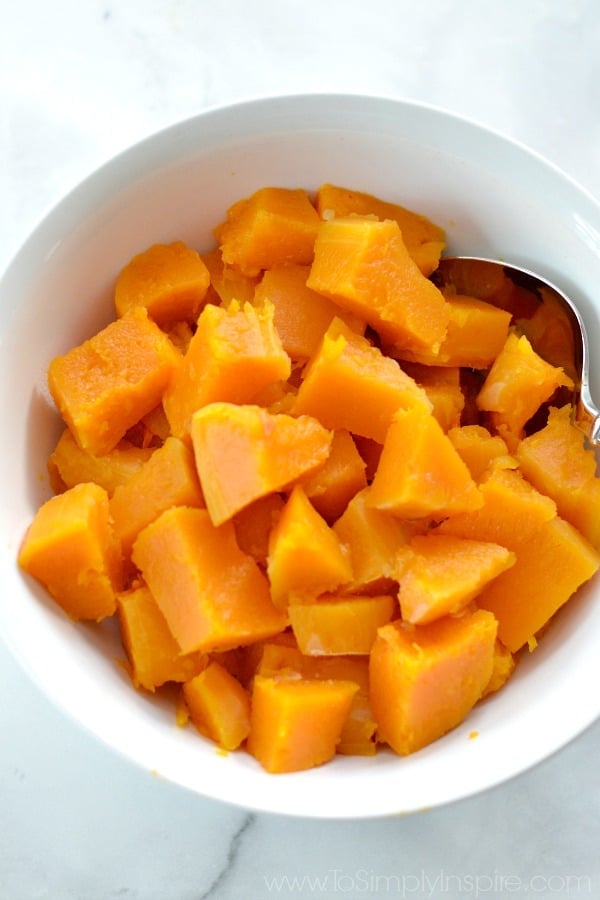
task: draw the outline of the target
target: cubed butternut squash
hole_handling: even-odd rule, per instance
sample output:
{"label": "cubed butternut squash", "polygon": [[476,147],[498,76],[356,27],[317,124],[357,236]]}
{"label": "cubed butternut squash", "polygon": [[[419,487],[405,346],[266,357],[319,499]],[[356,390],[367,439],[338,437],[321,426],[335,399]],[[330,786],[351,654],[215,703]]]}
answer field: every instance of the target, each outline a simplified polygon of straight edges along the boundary
{"label": "cubed butternut squash", "polygon": [[301,189],[273,188],[269,187],[260,189],[250,196],[239,201],[229,208],[226,221],[215,229],[215,236],[220,246],[224,263],[235,267],[245,274],[252,276],[257,274],[262,270],[290,264],[307,265],[312,261],[319,217],[306,192]]}
{"label": "cubed butternut squash", "polygon": [[515,552],[516,560],[512,568],[501,574],[478,595],[477,604],[493,612],[499,623],[498,636],[511,652],[515,652],[530,641],[582,584],[591,578],[600,563],[600,555],[573,527],[556,515],[556,506],[553,500],[537,491],[517,471],[499,468],[492,471],[479,487],[484,503],[481,509],[454,517],[442,523],[438,529],[440,533],[496,542]]}
{"label": "cubed butternut squash", "polygon": [[207,507],[214,524],[218,525],[228,520],[249,504],[262,497],[285,488],[323,463],[329,454],[332,434],[311,416],[292,417],[285,414],[272,414],[257,406],[213,403],[197,411],[192,418],[191,433],[197,467]]}
{"label": "cubed butternut squash", "polygon": [[381,220],[395,220],[398,224],[408,251],[411,257],[425,275],[430,275],[437,267],[441,253],[445,246],[445,234],[443,229],[424,216],[414,212],[399,204],[389,202],[364,192],[356,191],[326,183],[319,187],[316,197],[316,206],[321,218],[344,217],[353,214],[364,216],[375,216]]}
{"label": "cubed butternut squash", "polygon": [[463,411],[465,407],[465,398],[462,387],[461,369],[457,367],[443,367],[435,365],[423,365],[402,361],[402,369],[414,379],[419,386],[423,389],[432,405],[432,413],[439,423],[443,431],[447,432],[452,428],[460,425]]}
{"label": "cubed butternut squash", "polygon": [[393,345],[397,350],[431,348],[436,352],[444,339],[449,321],[448,304],[437,287],[422,274],[406,248],[397,222],[391,220],[379,221],[369,217],[350,216],[322,222],[317,233],[314,258],[307,283],[310,288],[331,299],[344,309],[359,316],[378,332],[385,343]]}
{"label": "cubed butternut squash", "polygon": [[333,590],[352,579],[352,571],[348,551],[340,542],[334,532],[311,504],[302,488],[297,485],[293,490],[270,535],[267,568],[273,602],[280,608],[287,607],[290,595],[294,594],[298,598],[312,598],[320,594]]}
{"label": "cubed butternut squash", "polygon": [[183,684],[183,695],[192,721],[200,733],[208,737],[224,749],[230,751],[237,750],[247,737],[250,729],[250,695],[229,671],[217,662],[211,661],[203,670]]}
{"label": "cubed butternut squash", "polygon": [[250,732],[247,743],[248,750],[269,773],[279,773],[305,770],[322,764],[333,758],[358,685],[351,681],[307,679],[281,676],[269,677],[257,675],[253,683]]}
{"label": "cubed butternut squash", "polygon": [[293,407],[294,415],[306,414],[314,416],[328,428],[347,431],[382,443],[397,408],[418,405],[431,410],[431,404],[423,390],[404,372],[396,361],[384,355],[363,337],[353,332],[336,318],[328,329],[318,350],[308,363]]}
{"label": "cubed butternut squash", "polygon": [[255,674],[271,677],[293,673],[308,679],[349,681],[355,683],[358,689],[353,698],[348,715],[344,723],[336,749],[336,753],[344,755],[354,755],[371,756],[376,753],[376,724],[374,720],[369,699],[369,663],[368,656],[307,656],[300,652],[297,647],[285,646],[280,643],[268,642],[263,645],[261,656]]}
{"label": "cubed butternut squash", "polygon": [[281,344],[273,323],[273,306],[268,302],[259,309],[248,303],[241,307],[235,300],[226,308],[207,305],[199,317],[196,330],[182,363],[177,370],[163,397],[163,405],[173,435],[183,438],[188,437],[192,414],[198,409],[215,401],[235,403],[249,402],[267,386],[290,376],[291,363]]}
{"label": "cubed butternut squash", "polygon": [[380,629],[370,656],[370,698],[380,740],[387,743],[399,754],[404,756],[419,750],[436,740],[460,724],[481,697],[492,675],[497,623],[493,615],[484,609],[458,616],[447,616],[427,625],[413,626],[397,621],[384,626]]}
{"label": "cubed butternut squash", "polygon": [[192,451],[186,444],[177,438],[170,436],[161,447],[157,449],[139,471],[125,484],[116,489],[110,501],[110,509],[116,533],[120,540],[124,556],[128,558],[137,535],[165,510],[173,506],[204,507],[204,501]]}
{"label": "cubed butternut squash", "polygon": [[48,370],[48,385],[54,400],[65,422],[70,428],[79,446],[95,455],[107,453],[116,446],[130,428],[159,403],[163,393],[180,361],[180,356],[169,340],[155,323],[149,319],[144,307],[133,307],[120,318],[80,345],[53,359]]}
{"label": "cubed butternut squash", "polygon": [[398,550],[410,540],[416,531],[413,522],[404,521],[370,506],[368,500],[369,488],[358,491],[348,504],[344,512],[333,525],[333,529],[342,544],[348,547],[352,568],[352,579],[346,586],[346,590],[376,592],[382,592],[390,588],[393,582],[394,559]]}
{"label": "cubed butternut squash", "polygon": [[110,520],[108,495],[104,489],[92,483],[81,483],[47,500],[38,510],[27,531],[19,551],[18,562],[24,571],[39,581],[58,604],[74,620],[100,620],[116,611],[116,593],[123,588],[123,570],[120,546]]}
{"label": "cubed butternut squash", "polygon": [[438,349],[425,347],[417,349],[404,348],[399,355],[403,359],[431,366],[467,367],[477,369],[488,369],[501,351],[506,341],[512,313],[475,298],[462,295],[451,295],[446,297],[449,319],[446,334]]}
{"label": "cubed butternut squash", "polygon": [[596,547],[600,547],[600,479],[596,474],[596,459],[593,449],[585,445],[583,432],[572,422],[572,409],[567,406],[560,408],[551,408],[546,426],[520,441],[515,452],[523,475],[539,490],[556,501],[559,514],[570,522]]}
{"label": "cubed butternut squash", "polygon": [[503,348],[496,358],[477,397],[477,405],[480,410],[490,413],[496,429],[507,441],[509,449],[513,449],[516,441],[522,437],[524,427],[541,405],[552,397],[558,387],[573,388],[573,382],[562,370],[549,364],[538,355],[527,338],[511,331]]}
{"label": "cubed butternut squash", "polygon": [[405,518],[430,517],[440,519],[468,510],[476,509],[483,504],[478,489],[467,468],[434,416],[421,407],[416,406],[411,409],[397,411],[387,434],[378,468],[368,495],[368,502],[372,507]]}
{"label": "cubed butternut squash", "polygon": [[180,240],[169,244],[155,244],[141,253],[135,255],[119,273],[115,287],[115,308],[118,317],[134,306],[142,306],[147,309],[149,317],[163,327],[181,321],[195,322],[205,298],[210,279],[209,271],[197,252]]}
{"label": "cubed butternut squash", "polygon": [[210,280],[209,295],[213,303],[219,304],[226,308],[235,300],[241,304],[253,302],[255,289],[260,280],[259,276],[253,276],[245,275],[237,269],[224,263],[220,249],[216,248],[211,251],[200,255],[210,274]]}
{"label": "cubed butternut squash", "polygon": [[269,300],[274,306],[274,323],[284,348],[292,360],[306,360],[314,353],[325,332],[334,318],[339,315],[357,333],[364,333],[364,323],[356,317],[344,312],[335,303],[307,287],[306,283],[310,270],[308,266],[287,265],[267,270],[255,290],[253,301],[259,305]]}
{"label": "cubed butternut squash", "polygon": [[515,549],[516,562],[514,566],[500,575],[480,592],[477,602],[480,607],[490,610],[499,621],[498,636],[510,651],[514,652],[535,639],[538,633],[585,582],[592,578],[600,566],[600,554],[567,522],[557,516],[545,524],[526,542],[520,542]]}
{"label": "cubed butternut squash", "polygon": [[54,450],[47,461],[52,484],[57,486],[56,492],[86,482],[93,482],[104,488],[110,497],[118,486],[126,483],[148,460],[154,451],[150,448],[138,447],[125,440],[121,441],[114,449],[101,456],[97,456],[83,449],[78,445],[69,429],[67,427],[62,433]]}
{"label": "cubed butternut squash", "polygon": [[208,661],[207,655],[199,652],[183,654],[147,585],[139,583],[126,591],[120,592],[117,597],[117,606],[121,637],[129,661],[131,678],[135,686],[153,692],[159,687],[168,682],[184,682],[196,675],[205,667]]}
{"label": "cubed butternut squash", "polygon": [[234,527],[230,522],[216,528],[205,509],[174,507],[164,512],[140,533],[134,545],[132,556],[157,602],[182,652],[224,650],[261,640],[283,631],[287,623],[286,616],[272,605],[267,579],[253,559],[241,551],[236,543]]}
{"label": "cubed butternut squash", "polygon": [[301,652],[309,656],[366,655],[370,653],[378,628],[391,620],[397,608],[395,597],[390,595],[370,596],[353,595],[349,596],[323,595],[313,602],[294,602],[294,595],[288,611],[292,628]]}
{"label": "cubed butternut squash", "polygon": [[490,431],[481,425],[471,424],[452,428],[447,432],[449,439],[468,468],[475,481],[479,482],[483,477],[493,461],[508,457],[508,450],[505,440],[499,435],[492,435]]}
{"label": "cubed butternut squash", "polygon": [[514,553],[493,542],[472,540],[448,535],[429,533],[412,537],[410,544],[398,551],[394,565],[394,575],[400,586],[399,597],[403,620],[413,624],[424,624],[444,616],[461,612],[482,590],[491,581],[514,564],[516,558]]}
{"label": "cubed butternut squash", "polygon": [[367,486],[366,467],[349,432],[345,431],[334,431],[329,456],[319,469],[308,475],[301,483],[307,496],[315,508],[330,524],[342,514],[348,503],[355,494]]}

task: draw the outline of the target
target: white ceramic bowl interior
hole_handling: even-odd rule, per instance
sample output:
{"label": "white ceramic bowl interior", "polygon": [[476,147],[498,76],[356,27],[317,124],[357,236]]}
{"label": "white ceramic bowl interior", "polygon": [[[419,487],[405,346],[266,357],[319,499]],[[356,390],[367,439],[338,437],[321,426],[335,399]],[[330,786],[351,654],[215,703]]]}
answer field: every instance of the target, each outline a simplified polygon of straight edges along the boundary
{"label": "white ceramic bowl interior", "polygon": [[[116,273],[131,256],[153,242],[183,239],[201,251],[213,245],[211,230],[232,202],[267,184],[314,189],[325,180],[377,194],[423,212],[446,228],[450,252],[503,258],[544,274],[572,295],[586,320],[592,349],[600,344],[600,209],[595,201],[557,169],[524,148],[474,124],[432,108],[388,99],[323,95],[267,99],[210,111],[147,139],[101,168],[68,196],[39,226],[6,272],[0,288],[0,382],[2,418],[0,533],[0,635],[43,691],[102,741],[150,771],[200,794],[259,810],[315,817],[370,817],[431,808],[495,785],[546,758],[592,723],[600,713],[600,582],[590,584],[559,613],[535,652],[522,660],[508,687],[478,706],[464,724],[425,750],[403,759],[385,751],[372,758],[339,757],[324,767],[297,774],[268,776],[247,753],[220,754],[192,728],[177,728],[171,706],[137,693],[115,659],[124,657],[112,620],[99,626],[73,623],[15,565],[19,543],[38,505],[50,495],[45,463],[61,428],[44,384],[48,360],[90,335],[112,317],[112,290]],[[600,361],[592,356],[591,392],[600,398]]]}

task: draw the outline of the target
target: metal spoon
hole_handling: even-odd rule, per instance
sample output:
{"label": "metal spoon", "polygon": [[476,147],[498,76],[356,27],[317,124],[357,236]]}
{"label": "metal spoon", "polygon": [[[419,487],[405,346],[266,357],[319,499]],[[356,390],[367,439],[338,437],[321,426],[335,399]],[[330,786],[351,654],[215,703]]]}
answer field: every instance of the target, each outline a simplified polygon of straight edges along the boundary
{"label": "metal spoon", "polygon": [[534,335],[529,338],[537,352],[554,364],[561,364],[575,383],[575,421],[593,445],[600,446],[600,410],[593,401],[589,389],[589,347],[585,326],[580,313],[569,298],[555,285],[529,270],[499,261],[472,257],[448,257],[442,259],[433,277],[439,287],[453,286],[457,293],[470,294],[475,280],[479,293],[473,295],[496,305],[502,305],[507,301],[517,302],[528,315],[519,320],[527,334],[527,325],[533,313],[540,321],[540,307],[545,307],[541,317],[552,328],[562,336],[558,350],[562,359],[551,359],[536,343]]}

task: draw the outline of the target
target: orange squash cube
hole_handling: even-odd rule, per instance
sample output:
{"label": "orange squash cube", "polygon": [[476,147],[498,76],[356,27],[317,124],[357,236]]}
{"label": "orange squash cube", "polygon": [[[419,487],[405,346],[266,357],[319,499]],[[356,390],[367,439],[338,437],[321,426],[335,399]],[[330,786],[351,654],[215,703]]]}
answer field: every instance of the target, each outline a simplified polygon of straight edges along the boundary
{"label": "orange squash cube", "polygon": [[167,337],[149,317],[144,307],[133,307],[120,318],[80,345],[53,359],[48,369],[48,385],[57,407],[80,447],[96,455],[108,453],[116,446],[130,428],[159,403],[163,393],[180,361],[180,356]]}
{"label": "orange squash cube", "polygon": [[273,323],[273,306],[267,302],[260,310],[248,303],[241,307],[235,300],[226,309],[208,304],[199,317],[196,330],[182,364],[175,374],[163,397],[163,406],[173,434],[178,437],[188,436],[192,415],[196,410],[212,402],[247,403],[267,386],[290,376],[291,363],[281,344]]}
{"label": "orange squash cube", "polygon": [[600,554],[567,522],[557,516],[545,524],[526,542],[520,542],[515,548],[516,561],[513,567],[500,575],[479,594],[477,601],[478,605],[491,611],[499,621],[498,636],[510,651],[515,652],[534,639],[537,634],[575,593],[579,587],[592,578],[600,566]]}
{"label": "orange squash cube", "polygon": [[274,321],[284,349],[293,360],[306,360],[315,352],[327,329],[336,316],[342,318],[350,328],[358,333],[364,333],[364,323],[350,314],[345,314],[335,303],[307,287],[306,283],[310,270],[309,266],[299,266],[289,265],[266,270],[254,294],[254,302],[260,304],[269,301],[274,305]]}
{"label": "orange squash cube", "polygon": [[146,442],[141,446],[147,446],[152,444],[157,445],[163,443],[170,434],[170,428],[162,403],[161,403],[142,418],[141,423],[147,433]]}
{"label": "orange squash cube", "polygon": [[463,411],[465,407],[465,397],[463,393],[461,382],[461,370],[457,367],[443,367],[435,365],[425,365],[406,363],[402,361],[402,368],[425,392],[432,405],[432,413],[439,423],[443,431],[447,432],[452,428],[460,425]]}
{"label": "orange squash cube", "polygon": [[247,738],[250,728],[250,695],[227,669],[215,661],[211,661],[204,670],[183,685],[183,695],[192,721],[200,733],[208,737],[224,749],[231,751],[237,749]]}
{"label": "orange squash cube", "polygon": [[521,470],[527,479],[542,493],[552,498],[557,504],[558,513],[575,527],[596,547],[600,547],[600,479],[596,474],[596,459],[594,451],[585,445],[583,432],[572,421],[572,410],[567,406],[560,409],[550,408],[547,426],[520,441],[516,450],[516,454]]}
{"label": "orange squash cube", "polygon": [[515,563],[515,554],[500,545],[487,541],[478,541],[430,532],[413,538],[408,546],[398,552],[394,566],[394,575],[400,586],[399,597],[403,620],[413,624],[425,624],[446,615],[459,613],[478,595],[487,584]]}
{"label": "orange squash cube", "polygon": [[311,598],[334,589],[352,579],[352,570],[347,551],[340,543],[335,533],[312,505],[301,487],[295,486],[270,536],[267,569],[273,601],[277,607],[283,608],[287,606],[291,593],[297,598]]}
{"label": "orange squash cube", "polygon": [[493,615],[484,609],[458,616],[447,616],[427,625],[413,626],[398,621],[381,627],[370,656],[370,698],[380,740],[386,742],[400,755],[408,755],[433,742],[461,723],[481,697],[492,675],[497,623]]}
{"label": "orange squash cube", "polygon": [[518,471],[493,466],[478,488],[484,504],[478,509],[457,515],[441,523],[437,529],[438,533],[454,535],[479,540],[496,542],[510,550],[515,550],[520,543],[530,541],[539,528],[556,516],[556,505],[552,499],[542,494],[527,482]]}
{"label": "orange squash cube", "polygon": [[233,525],[228,522],[218,528],[213,525],[206,510],[183,507],[174,507],[164,512],[140,533],[134,545],[132,556],[157,602],[182,652],[224,650],[265,639],[284,630],[288,619],[271,604],[268,581],[253,559],[242,552],[237,545]]}
{"label": "orange squash cube", "polygon": [[445,337],[449,319],[448,304],[437,287],[423,275],[411,257],[405,245],[397,222],[390,220],[380,221],[367,217],[349,216],[320,223],[315,246],[315,254],[307,284],[312,289],[331,299],[344,309],[359,316],[378,332],[385,343],[394,346],[397,351],[432,348],[435,353]]}
{"label": "orange squash cube", "polygon": [[479,425],[472,424],[452,428],[447,432],[448,437],[463,461],[467,466],[474,480],[478,482],[483,478],[490,465],[496,460],[508,458],[508,449],[505,441],[498,435],[492,435],[489,430]]}
{"label": "orange squash cube", "polygon": [[482,696],[484,697],[499,690],[503,687],[513,673],[516,667],[516,658],[501,641],[497,639],[495,643],[492,674]]}
{"label": "orange squash cube", "polygon": [[511,320],[511,313],[478,299],[462,295],[450,295],[446,297],[449,318],[447,332],[438,349],[425,347],[413,350],[409,348],[402,350],[401,359],[432,366],[468,367],[475,369],[488,369],[501,351],[506,341]]}
{"label": "orange squash cube", "polygon": [[110,502],[110,509],[116,533],[120,539],[124,556],[128,558],[137,535],[164,511],[173,506],[204,507],[204,500],[195,465],[193,454],[189,447],[177,438],[170,436],[153,454],[140,470],[125,484],[116,489]]}
{"label": "orange squash cube", "polygon": [[577,370],[573,328],[571,316],[560,299],[551,291],[541,289],[540,293],[542,301],[530,316],[518,319],[517,324],[541,357],[553,366],[562,368],[570,378],[576,381],[580,375]]}
{"label": "orange squash cube", "polygon": [[376,592],[383,592],[391,587],[393,580],[393,568],[395,556],[399,549],[411,539],[415,532],[415,523],[402,521],[394,516],[371,507],[368,501],[369,487],[357,493],[348,504],[345,511],[332,526],[340,542],[348,548],[352,567],[352,580],[345,586],[345,590]]}
{"label": "orange squash cube", "polygon": [[195,322],[205,298],[210,278],[208,269],[197,252],[180,240],[169,244],[155,244],[143,252],[134,256],[118,275],[115,288],[115,305],[117,316],[121,316],[133,306],[142,306],[147,309],[149,317],[163,327],[181,321]]}
{"label": "orange squash cube", "polygon": [[290,264],[308,265],[312,261],[319,218],[305,190],[267,187],[257,191],[251,196],[235,203],[228,211],[227,220],[215,229],[215,236],[220,246],[224,263],[235,267],[245,274],[252,276],[263,270]]}
{"label": "orange squash cube", "polygon": [[411,409],[397,411],[387,434],[378,468],[368,494],[368,503],[373,507],[404,518],[430,517],[440,519],[468,510],[476,509],[482,505],[480,494],[466,466],[434,417],[419,406]]}
{"label": "orange squash cube", "polygon": [[135,686],[154,692],[156,688],[168,682],[184,682],[196,675],[206,666],[208,659],[207,655],[197,652],[182,654],[178,644],[171,633],[164,617],[147,586],[142,583],[117,595],[117,605],[122,641],[131,666],[131,677]]}
{"label": "orange squash cube", "polygon": [[344,755],[356,755],[371,756],[376,753],[376,727],[369,700],[369,661],[367,656],[305,656],[295,647],[269,642],[264,644],[256,670],[256,674],[270,677],[295,673],[307,679],[348,681],[356,684],[358,688],[352,700],[350,710],[342,728],[339,742],[336,747],[336,753]]}
{"label": "orange squash cube", "polygon": [[364,462],[358,451],[350,433],[345,431],[334,431],[332,439],[330,453],[323,465],[301,481],[304,491],[317,511],[330,523],[340,516],[353,496],[367,485]]}
{"label": "orange squash cube", "polygon": [[191,433],[197,468],[209,513],[214,524],[219,525],[235,515],[246,506],[263,496],[281,490],[323,463],[329,454],[332,434],[311,416],[294,417],[283,414],[272,414],[257,406],[213,403],[197,411],[192,418]]}
{"label": "orange squash cube", "polygon": [[212,302],[227,308],[233,300],[241,304],[252,303],[254,299],[255,288],[261,279],[257,276],[251,276],[245,275],[235,268],[224,264],[219,247],[200,255],[210,274],[210,285],[208,293]]}
{"label": "orange squash cube", "polygon": [[57,485],[56,493],[84,482],[93,482],[104,488],[111,497],[116,487],[125,483],[145,464],[152,454],[153,450],[149,448],[137,447],[125,440],[121,441],[114,449],[100,457],[80,448],[70,431],[67,427],[62,433],[54,450],[48,460],[48,469],[53,485]]}
{"label": "orange squash cube", "polygon": [[500,575],[479,594],[477,604],[491,610],[499,621],[498,638],[514,653],[531,640],[578,588],[594,574],[600,563],[600,555],[573,527],[556,515],[556,506],[553,500],[537,491],[516,471],[501,468],[492,471],[479,487],[485,505],[480,509],[454,517],[442,523],[438,529],[440,533],[496,542],[514,552],[516,557],[514,566]]}
{"label": "orange squash cube", "polygon": [[549,364],[537,354],[526,337],[510,333],[504,346],[494,362],[477,397],[477,405],[480,410],[491,413],[495,427],[507,441],[509,449],[513,449],[517,440],[522,437],[524,426],[542,404],[552,396],[556,389],[562,386],[572,388],[574,383],[562,370]]}
{"label": "orange squash cube", "polygon": [[398,408],[419,405],[428,410],[432,407],[425,393],[400,367],[396,361],[386,357],[363,337],[354,333],[338,319],[334,319],[326,334],[319,349],[306,368],[293,408],[295,415],[306,414],[314,416],[326,427],[337,430],[345,430],[383,443],[393,416]]}
{"label": "orange squash cube", "polygon": [[18,561],[21,568],[42,584],[53,598],[73,620],[99,620],[114,613],[116,608],[116,593],[123,588],[123,571],[120,547],[110,520],[108,495],[104,489],[92,483],[83,483],[47,500],[38,510],[26,533],[18,555]]}
{"label": "orange squash cube", "polygon": [[334,680],[313,680],[282,676],[268,677],[257,675],[253,683],[250,732],[246,747],[267,772],[279,773],[305,770],[322,764],[333,758],[358,685],[353,682]]}
{"label": "orange squash cube", "polygon": [[379,627],[390,621],[396,611],[396,602],[394,597],[389,595],[373,596],[347,596],[323,595],[313,602],[307,603],[291,602],[288,610],[292,629],[301,652],[309,656],[333,655],[368,655],[371,649]]}
{"label": "orange squash cube", "polygon": [[391,219],[398,223],[406,246],[412,258],[424,274],[428,276],[437,268],[440,256],[445,246],[445,231],[422,215],[416,213],[398,204],[388,202],[367,193],[354,191],[327,183],[322,185],[317,192],[316,201],[317,210],[321,218],[344,217],[354,214],[362,216],[376,216],[379,220]]}
{"label": "orange squash cube", "polygon": [[278,493],[272,493],[260,498],[238,512],[232,519],[238,544],[241,550],[251,556],[259,563],[266,564],[270,534],[282,511],[285,504],[283,497]]}

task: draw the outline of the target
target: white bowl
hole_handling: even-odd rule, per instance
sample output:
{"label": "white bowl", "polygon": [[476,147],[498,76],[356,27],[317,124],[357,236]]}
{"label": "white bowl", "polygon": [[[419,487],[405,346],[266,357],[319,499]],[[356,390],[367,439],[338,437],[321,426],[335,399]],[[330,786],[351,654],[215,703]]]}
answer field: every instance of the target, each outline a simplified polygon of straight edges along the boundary
{"label": "white bowl", "polygon": [[[209,111],[146,140],[109,162],[65,198],[35,231],[7,271],[0,287],[0,383],[3,439],[0,466],[3,500],[0,506],[0,635],[44,692],[101,740],[148,770],[197,793],[258,810],[325,818],[368,817],[409,812],[446,803],[498,784],[546,758],[584,730],[600,714],[600,584],[592,583],[559,613],[535,652],[522,660],[507,687],[478,706],[464,724],[433,745],[405,759],[383,751],[374,758],[340,757],[320,768],[297,774],[268,776],[247,753],[220,754],[192,728],[177,728],[171,708],[136,692],[115,659],[124,656],[112,621],[98,626],[73,624],[15,565],[21,538],[40,502],[50,495],[45,462],[61,429],[44,384],[48,360],[86,337],[111,319],[113,278],[134,253],[154,242],[182,239],[203,250],[212,246],[211,229],[232,202],[265,185],[315,188],[325,180],[377,194],[421,211],[447,229],[450,252],[500,257],[544,274],[572,295],[587,322],[591,347],[600,345],[600,208],[590,196],[545,160],[503,137],[437,109],[388,99],[323,95],[267,99]],[[600,398],[599,360],[592,359],[591,390]]]}

